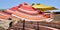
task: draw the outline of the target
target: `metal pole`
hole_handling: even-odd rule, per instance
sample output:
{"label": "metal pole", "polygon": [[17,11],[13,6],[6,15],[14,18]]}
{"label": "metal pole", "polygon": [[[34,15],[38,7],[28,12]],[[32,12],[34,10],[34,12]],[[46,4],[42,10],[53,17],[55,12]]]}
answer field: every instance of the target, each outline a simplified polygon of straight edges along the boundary
{"label": "metal pole", "polygon": [[23,30],[25,30],[25,20],[23,20]]}
{"label": "metal pole", "polygon": [[37,22],[37,30],[39,30],[39,22]]}

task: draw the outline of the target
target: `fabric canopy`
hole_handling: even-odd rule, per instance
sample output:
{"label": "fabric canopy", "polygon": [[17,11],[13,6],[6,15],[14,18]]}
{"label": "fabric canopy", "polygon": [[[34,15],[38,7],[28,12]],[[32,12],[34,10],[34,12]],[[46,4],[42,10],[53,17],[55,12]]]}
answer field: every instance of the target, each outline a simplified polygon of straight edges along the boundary
{"label": "fabric canopy", "polygon": [[32,8],[33,7],[41,11],[52,10],[57,10],[57,8],[50,6],[45,5],[41,4],[32,4]]}

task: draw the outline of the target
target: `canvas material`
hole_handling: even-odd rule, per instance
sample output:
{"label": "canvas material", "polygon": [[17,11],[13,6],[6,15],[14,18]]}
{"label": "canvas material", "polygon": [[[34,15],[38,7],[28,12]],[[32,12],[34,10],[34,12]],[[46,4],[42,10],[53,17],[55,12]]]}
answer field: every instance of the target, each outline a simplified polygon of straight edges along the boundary
{"label": "canvas material", "polygon": [[10,22],[12,22],[12,20],[1,20],[0,18],[0,26],[6,29],[8,29]]}

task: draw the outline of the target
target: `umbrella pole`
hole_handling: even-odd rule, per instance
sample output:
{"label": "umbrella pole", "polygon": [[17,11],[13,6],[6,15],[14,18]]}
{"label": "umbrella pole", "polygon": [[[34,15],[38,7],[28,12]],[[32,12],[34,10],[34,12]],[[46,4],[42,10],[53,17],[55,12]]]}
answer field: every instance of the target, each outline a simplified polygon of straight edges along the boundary
{"label": "umbrella pole", "polygon": [[25,30],[25,20],[23,20],[23,30]]}
{"label": "umbrella pole", "polygon": [[39,22],[37,22],[37,30],[39,30]]}

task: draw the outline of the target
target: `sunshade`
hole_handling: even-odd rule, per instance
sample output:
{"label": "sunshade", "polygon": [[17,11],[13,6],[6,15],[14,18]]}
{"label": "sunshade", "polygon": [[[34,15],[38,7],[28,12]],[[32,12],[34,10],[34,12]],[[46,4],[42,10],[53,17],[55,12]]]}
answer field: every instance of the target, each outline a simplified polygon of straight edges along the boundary
{"label": "sunshade", "polygon": [[52,10],[56,10],[58,9],[52,6],[48,6],[43,4],[32,4],[32,8],[33,7],[41,11]]}

